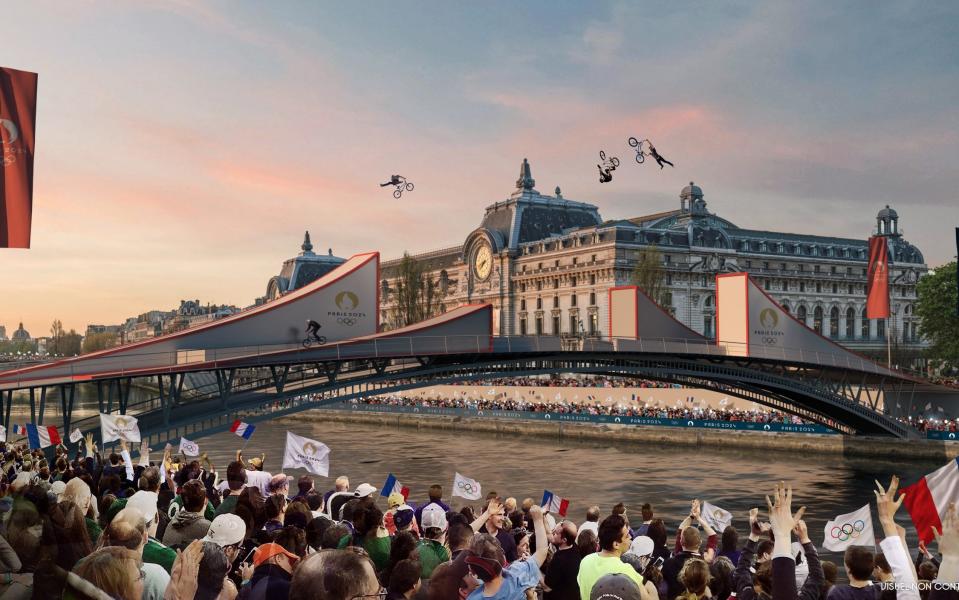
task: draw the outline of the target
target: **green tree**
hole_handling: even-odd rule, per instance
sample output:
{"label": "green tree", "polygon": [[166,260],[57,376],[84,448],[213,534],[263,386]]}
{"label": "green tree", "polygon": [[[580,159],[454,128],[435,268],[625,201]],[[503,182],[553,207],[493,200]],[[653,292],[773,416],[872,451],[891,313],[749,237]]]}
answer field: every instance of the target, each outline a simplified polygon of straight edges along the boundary
{"label": "green tree", "polygon": [[82,345],[82,353],[85,354],[102,350],[113,347],[117,344],[117,335],[114,333],[105,332],[101,333],[91,334],[84,337]]}
{"label": "green tree", "polygon": [[931,345],[926,354],[931,360],[953,368],[959,367],[959,316],[957,316],[957,283],[956,262],[951,262],[926,275],[918,282],[917,289],[918,300],[915,311],[920,320],[920,333]]}
{"label": "green tree", "polygon": [[441,300],[438,282],[431,277],[426,271],[425,265],[412,258],[408,253],[405,253],[397,269],[397,276],[394,287],[391,291],[395,305],[388,317],[388,325],[390,329],[395,329],[419,322],[441,313]]}
{"label": "green tree", "polygon": [[55,319],[51,325],[50,330],[50,339],[47,345],[47,352],[51,355],[62,355],[66,353],[62,349],[63,338],[66,335],[61,321],[59,319]]}
{"label": "green tree", "polygon": [[666,283],[666,270],[663,266],[663,259],[662,254],[654,244],[639,251],[630,279],[631,284],[639,287],[651,298],[666,309],[671,309],[672,297]]}

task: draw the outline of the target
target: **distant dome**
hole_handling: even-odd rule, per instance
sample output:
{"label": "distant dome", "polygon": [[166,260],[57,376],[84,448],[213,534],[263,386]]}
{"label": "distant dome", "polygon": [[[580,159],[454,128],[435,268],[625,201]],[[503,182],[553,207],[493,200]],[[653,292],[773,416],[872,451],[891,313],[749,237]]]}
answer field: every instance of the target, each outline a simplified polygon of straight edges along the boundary
{"label": "distant dome", "polygon": [[31,338],[30,334],[24,328],[22,322],[21,322],[18,329],[12,334],[12,341],[29,341]]}
{"label": "distant dome", "polygon": [[699,199],[703,198],[703,192],[701,188],[697,186],[691,181],[689,185],[683,188],[680,195],[681,199]]}
{"label": "distant dome", "polygon": [[896,211],[890,208],[887,204],[884,209],[880,210],[877,216],[879,219],[890,218],[897,219],[898,215]]}

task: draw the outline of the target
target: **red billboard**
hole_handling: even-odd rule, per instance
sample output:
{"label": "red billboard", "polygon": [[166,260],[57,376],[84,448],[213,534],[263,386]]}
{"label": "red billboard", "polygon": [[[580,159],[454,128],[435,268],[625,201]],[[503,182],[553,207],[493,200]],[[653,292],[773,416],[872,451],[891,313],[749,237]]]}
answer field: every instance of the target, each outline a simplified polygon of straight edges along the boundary
{"label": "red billboard", "polygon": [[2,166],[0,170],[0,248],[30,248],[32,204],[37,86],[38,74],[0,67],[0,146],[2,150]]}

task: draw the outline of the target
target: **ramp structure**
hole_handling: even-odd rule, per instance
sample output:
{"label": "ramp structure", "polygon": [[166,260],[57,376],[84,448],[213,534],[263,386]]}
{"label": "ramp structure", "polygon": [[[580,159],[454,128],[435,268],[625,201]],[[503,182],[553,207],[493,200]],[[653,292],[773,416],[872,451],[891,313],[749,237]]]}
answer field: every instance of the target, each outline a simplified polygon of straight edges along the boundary
{"label": "ramp structure", "polygon": [[617,350],[627,351],[658,350],[665,352],[711,351],[709,339],[686,326],[677,320],[651,298],[639,286],[621,286],[609,289],[609,326],[610,336]]}
{"label": "ramp structure", "polygon": [[897,378],[903,377],[902,373],[891,370],[845,348],[821,335],[798,320],[768,295],[745,273],[718,274],[716,280],[717,328],[717,344],[730,356],[775,359],[815,365],[844,368]]}
{"label": "ramp structure", "polygon": [[270,302],[213,322],[143,341],[59,361],[0,373],[0,385],[13,382],[40,385],[47,382],[88,380],[99,375],[173,369],[178,366],[225,360],[242,356],[299,348],[303,339],[307,320],[312,319],[321,324],[320,335],[325,336],[328,343],[376,334],[379,324],[379,252],[371,252],[353,256],[340,266],[312,283]]}

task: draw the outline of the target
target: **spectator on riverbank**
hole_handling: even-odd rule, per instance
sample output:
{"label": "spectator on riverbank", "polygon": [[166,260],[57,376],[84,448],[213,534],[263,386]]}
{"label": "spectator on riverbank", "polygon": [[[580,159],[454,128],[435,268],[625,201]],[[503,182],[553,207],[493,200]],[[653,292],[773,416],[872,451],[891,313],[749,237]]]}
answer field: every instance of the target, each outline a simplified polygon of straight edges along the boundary
{"label": "spectator on riverbank", "polygon": [[600,514],[600,510],[599,506],[592,506],[587,509],[584,523],[579,526],[578,531],[578,535],[582,535],[586,531],[592,531],[598,535],[598,530]]}

